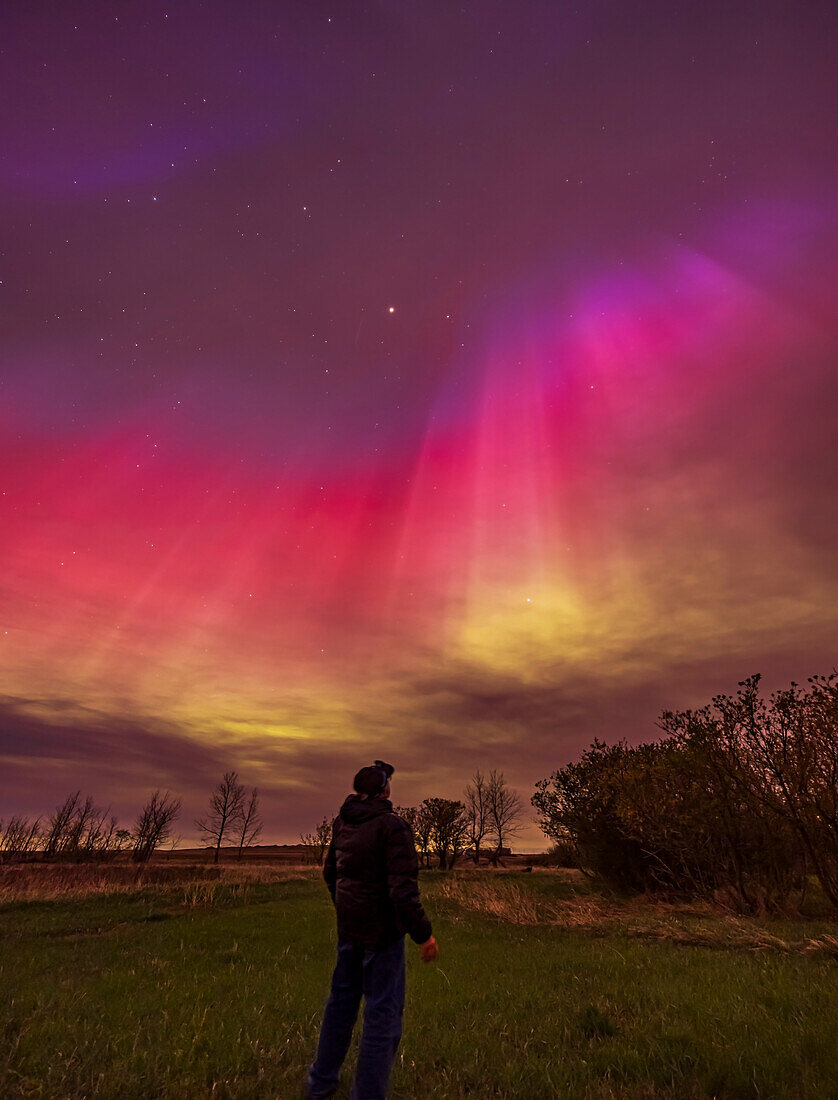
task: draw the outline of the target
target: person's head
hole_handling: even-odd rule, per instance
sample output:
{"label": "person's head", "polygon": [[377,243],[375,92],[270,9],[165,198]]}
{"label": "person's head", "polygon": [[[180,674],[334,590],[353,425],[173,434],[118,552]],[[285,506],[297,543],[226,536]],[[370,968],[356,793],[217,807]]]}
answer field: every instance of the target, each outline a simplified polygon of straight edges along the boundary
{"label": "person's head", "polygon": [[394,772],[393,766],[383,761],[376,760],[373,765],[363,767],[356,774],[353,781],[354,790],[363,798],[379,796],[390,798],[390,779]]}

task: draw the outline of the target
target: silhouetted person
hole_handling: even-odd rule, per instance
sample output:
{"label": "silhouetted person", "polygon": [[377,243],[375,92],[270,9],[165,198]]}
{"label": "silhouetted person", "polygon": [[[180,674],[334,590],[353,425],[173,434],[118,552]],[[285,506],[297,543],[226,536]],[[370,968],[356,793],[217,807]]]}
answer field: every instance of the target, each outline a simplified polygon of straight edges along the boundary
{"label": "silhouetted person", "polygon": [[338,932],[337,959],[315,1059],[307,1080],[309,1098],[328,1097],[334,1092],[350,1042],[362,995],[365,1001],[363,1030],[351,1100],[385,1100],[391,1069],[401,1036],[405,986],[405,933],[421,946],[421,957],[426,963],[438,957],[438,949],[419,897],[417,857],[411,827],[395,813],[389,798],[393,767],[380,760],[356,773],[353,784],[356,793],[346,799],[335,822],[323,874],[336,908]]}

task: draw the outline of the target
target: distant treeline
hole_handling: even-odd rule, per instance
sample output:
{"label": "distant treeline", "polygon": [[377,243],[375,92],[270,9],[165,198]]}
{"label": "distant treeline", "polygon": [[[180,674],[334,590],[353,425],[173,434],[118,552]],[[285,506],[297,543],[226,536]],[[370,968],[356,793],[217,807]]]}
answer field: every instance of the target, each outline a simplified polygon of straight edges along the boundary
{"label": "distant treeline", "polygon": [[[98,807],[91,795],[83,798],[80,791],[71,794],[48,817],[33,819],[19,815],[0,822],[0,863],[39,859],[73,861],[109,860],[123,853],[138,862],[146,862],[157,849],[170,839],[181,810],[181,800],[157,789],[141,809],[132,828],[123,828],[110,810]],[[510,787],[501,771],[493,770],[486,776],[478,769],[466,787],[462,801],[430,796],[418,806],[397,808],[414,829],[418,849],[425,867],[435,860],[442,869],[451,868],[467,851],[477,863],[483,854],[495,864],[508,852],[508,841],[517,833],[523,808],[519,795]],[[226,772],[210,794],[207,812],[193,823],[218,862],[222,847],[234,847],[239,857],[260,838],[263,827],[259,791],[245,788],[235,771]],[[299,837],[310,859],[321,862],[331,838],[332,820],[324,817],[312,832]]]}
{"label": "distant treeline", "polygon": [[[397,806],[395,811],[411,825],[422,865],[429,868],[433,861],[443,870],[452,868],[465,855],[478,864],[483,854],[495,866],[508,851],[508,842],[519,830],[523,808],[520,797],[509,785],[500,771],[492,770],[487,774],[477,770],[465,788],[462,800],[428,796],[417,806]],[[331,839],[332,820],[325,816],[312,832],[301,834],[300,839],[316,862],[322,861]]]}
{"label": "distant treeline", "polygon": [[173,825],[180,811],[181,801],[159,790],[152,793],[140,812],[132,829],[121,828],[117,819],[109,810],[97,806],[92,796],[82,797],[80,791],[72,793],[49,817],[33,819],[20,814],[0,822],[0,861],[11,862],[38,857],[55,860],[104,860],[129,851],[138,862],[146,861],[160,845],[170,837]]}
{"label": "distant treeline", "polygon": [[759,675],[741,682],[735,695],[718,695],[702,709],[664,712],[660,718],[661,740],[635,747],[594,741],[578,762],[569,764],[537,783],[533,800],[543,832],[571,853],[579,865],[619,889],[707,897],[745,912],[779,909],[802,903],[810,876],[815,875],[828,901],[838,909],[838,675],[811,677],[804,688],[795,683],[765,700],[759,693]]}
{"label": "distant treeline", "polygon": [[[146,862],[160,846],[170,839],[181,810],[181,800],[157,789],[150,796],[138,814],[132,828],[120,827],[117,819],[109,810],[97,806],[92,796],[82,798],[80,790],[70,795],[50,816],[33,819],[19,814],[0,822],[0,861],[11,862],[35,859],[75,861],[112,859],[123,852],[138,862]],[[217,863],[222,842],[235,845],[240,859],[245,848],[255,843],[263,828],[257,788],[247,791],[239,781],[237,772],[226,772],[211,794],[207,813],[194,822],[198,831],[214,850],[214,858]]]}

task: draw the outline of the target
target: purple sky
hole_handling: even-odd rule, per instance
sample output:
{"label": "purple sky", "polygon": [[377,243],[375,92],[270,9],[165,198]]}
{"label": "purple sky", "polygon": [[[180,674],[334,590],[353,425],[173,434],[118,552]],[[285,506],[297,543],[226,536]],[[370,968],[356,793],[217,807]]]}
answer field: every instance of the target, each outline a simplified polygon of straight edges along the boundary
{"label": "purple sky", "polygon": [[220,771],[232,766],[264,792],[268,839],[288,840],[337,806],[357,766],[378,755],[397,763],[397,802],[459,793],[474,767],[501,767],[528,801],[534,781],[576,756],[592,738],[652,738],[661,708],[697,704],[758,670],[771,688],[835,666],[838,536],[835,7],[828,3],[550,3],[77,3],[12,5],[0,15],[4,115],[0,153],[0,813],[42,813],[79,786],[129,819],[146,791],[161,785],[184,797],[184,838]]}

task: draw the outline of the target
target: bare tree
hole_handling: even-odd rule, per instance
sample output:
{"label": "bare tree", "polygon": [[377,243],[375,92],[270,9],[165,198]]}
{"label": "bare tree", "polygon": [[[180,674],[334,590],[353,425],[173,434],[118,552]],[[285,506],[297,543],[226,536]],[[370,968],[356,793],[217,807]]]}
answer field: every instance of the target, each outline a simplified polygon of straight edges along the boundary
{"label": "bare tree", "polygon": [[66,851],[69,846],[73,820],[76,813],[80,797],[80,790],[67,797],[62,805],[56,808],[55,812],[48,817],[44,843],[44,853],[47,858],[53,857]]}
{"label": "bare tree", "polygon": [[181,810],[181,801],[172,797],[167,791],[164,795],[156,789],[139,814],[134,831],[133,860],[140,862],[147,861],[159,845],[171,835],[173,825]]}
{"label": "bare tree", "polygon": [[110,815],[110,810],[98,808],[90,794],[82,800],[78,791],[67,797],[49,818],[44,840],[44,854],[49,858],[61,857],[74,859],[95,858],[108,856],[117,826],[117,819]]}
{"label": "bare tree", "polygon": [[452,868],[461,854],[467,833],[468,824],[464,814],[463,802],[437,797],[424,799],[420,809],[427,817],[431,824],[431,845],[438,860],[440,869],[444,870]]}
{"label": "bare tree", "polygon": [[119,849],[116,835],[118,831],[118,819],[107,810],[102,812],[97,826],[95,836],[95,851],[97,855],[106,858],[112,857]]}
{"label": "bare tree", "polygon": [[32,821],[25,816],[20,815],[11,817],[6,823],[0,822],[0,853],[4,861],[10,861],[24,858],[28,853],[34,849],[38,839],[41,821],[40,817]]}
{"label": "bare tree", "polygon": [[496,839],[496,857],[501,856],[506,843],[520,828],[519,819],[523,811],[521,800],[516,791],[509,787],[502,772],[493,769],[489,775],[487,783],[488,833]]}
{"label": "bare tree", "polygon": [[411,823],[417,848],[424,861],[425,866],[429,868],[434,825],[433,814],[428,810],[426,799],[415,811],[415,820]]}
{"label": "bare tree", "polygon": [[107,858],[115,852],[114,843],[118,825],[118,819],[110,813],[110,809],[101,809],[93,805],[92,799],[88,798],[80,808],[74,831],[76,848],[76,854],[84,858]]}
{"label": "bare tree", "polygon": [[264,824],[260,811],[258,790],[254,787],[247,802],[243,801],[240,818],[238,823],[239,837],[238,858],[241,859],[243,855],[243,848],[253,845],[262,832]]}
{"label": "bare tree", "polygon": [[420,864],[429,865],[430,847],[432,824],[427,816],[420,807],[410,806],[395,806],[393,811],[409,825],[417,852],[420,858]]}
{"label": "bare tree", "polygon": [[78,800],[73,814],[69,822],[66,832],[66,846],[65,851],[69,855],[89,854],[89,849],[95,841],[96,834],[100,813],[95,806],[92,796],[88,795],[83,801]]}
{"label": "bare tree", "polygon": [[479,864],[481,844],[489,829],[488,787],[486,778],[480,770],[476,770],[470,783],[466,786],[464,794],[464,811],[467,824],[467,837],[473,849],[475,864]]}
{"label": "bare tree", "polygon": [[333,822],[325,815],[312,833],[300,834],[300,841],[309,851],[314,862],[322,864],[331,840],[333,828]]}
{"label": "bare tree", "polygon": [[237,771],[225,772],[210,797],[208,813],[194,822],[204,839],[213,843],[215,848],[214,857],[215,864],[219,861],[220,850],[224,837],[235,829],[241,821],[245,794],[244,787],[239,783]]}

